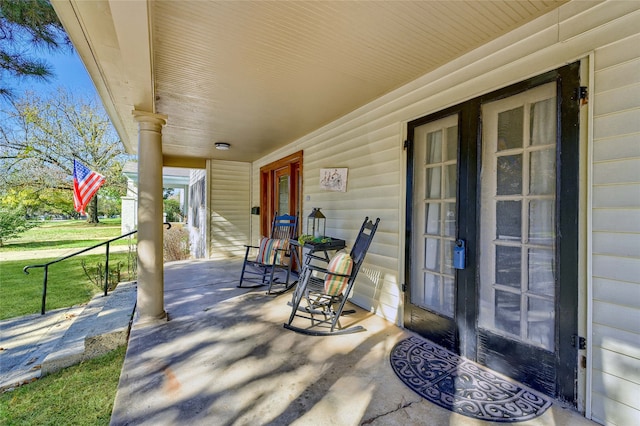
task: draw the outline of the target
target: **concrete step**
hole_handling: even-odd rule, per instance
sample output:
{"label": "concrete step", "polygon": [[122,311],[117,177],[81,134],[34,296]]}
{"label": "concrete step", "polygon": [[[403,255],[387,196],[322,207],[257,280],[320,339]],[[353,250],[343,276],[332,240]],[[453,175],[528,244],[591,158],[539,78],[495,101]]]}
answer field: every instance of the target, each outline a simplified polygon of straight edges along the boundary
{"label": "concrete step", "polygon": [[126,343],[136,303],[137,286],[136,282],[121,283],[107,296],[99,295],[95,297],[88,303],[83,311],[70,326],[54,350],[45,357],[41,365],[41,374],[45,375],[106,353]]}
{"label": "concrete step", "polygon": [[67,330],[84,309],[84,305],[48,311],[45,315],[36,314],[8,319],[0,322],[0,393],[37,379],[41,376],[41,364],[48,354],[57,347]]}

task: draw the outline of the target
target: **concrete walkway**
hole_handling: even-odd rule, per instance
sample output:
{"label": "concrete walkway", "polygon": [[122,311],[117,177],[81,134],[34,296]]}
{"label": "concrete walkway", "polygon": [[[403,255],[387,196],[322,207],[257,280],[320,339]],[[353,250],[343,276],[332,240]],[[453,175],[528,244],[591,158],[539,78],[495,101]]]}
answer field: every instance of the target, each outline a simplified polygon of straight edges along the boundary
{"label": "concrete walkway", "polygon": [[[113,349],[119,345],[126,343],[130,324],[136,302],[136,283],[121,283],[115,291],[104,297],[100,294],[84,305],[48,311],[45,315],[35,314],[0,321],[0,392],[10,389],[37,379],[41,376],[78,363],[85,359],[96,356]],[[25,266],[33,264],[35,259],[53,259],[63,257],[81,250],[77,248],[59,249],[9,251],[0,252],[0,261],[23,260]],[[110,253],[125,252],[129,250],[128,246],[117,245],[110,247]],[[97,254],[106,254],[103,245],[80,255]]]}
{"label": "concrete walkway", "polygon": [[[0,261],[7,261],[37,259],[46,259],[59,258],[76,252],[82,250],[82,248],[67,248],[63,249],[47,249],[31,250],[9,251],[4,251],[0,252]],[[115,245],[110,247],[110,253],[128,252],[129,247],[125,245]],[[105,247],[101,246],[80,255],[105,254]],[[29,263],[27,262],[25,266]]]}
{"label": "concrete walkway", "polygon": [[85,307],[75,307],[55,310],[48,312],[44,315],[36,314],[0,321],[0,391],[11,389],[22,384],[28,383],[41,377],[41,366],[46,356],[53,352],[75,319]]}
{"label": "concrete walkway", "polygon": [[[395,375],[390,365],[389,354],[395,343],[412,334],[360,308],[354,316],[343,319],[345,324],[358,323],[366,328],[365,332],[339,336],[309,337],[284,329],[282,325],[289,315],[289,293],[275,297],[265,295],[264,290],[236,289],[240,267],[240,261],[208,260],[175,262],[165,265],[165,304],[170,321],[143,326],[134,322],[113,411],[112,425],[374,425],[483,425],[492,424],[452,413],[424,400],[403,384]],[[519,424],[553,426],[593,424],[574,411],[555,404],[540,417]]]}
{"label": "concrete walkway", "polygon": [[121,283],[105,297],[101,293],[84,305],[50,311],[44,315],[36,314],[0,321],[0,391],[5,391],[37,379],[42,376],[108,352],[127,342],[130,325],[136,302],[136,282]]}

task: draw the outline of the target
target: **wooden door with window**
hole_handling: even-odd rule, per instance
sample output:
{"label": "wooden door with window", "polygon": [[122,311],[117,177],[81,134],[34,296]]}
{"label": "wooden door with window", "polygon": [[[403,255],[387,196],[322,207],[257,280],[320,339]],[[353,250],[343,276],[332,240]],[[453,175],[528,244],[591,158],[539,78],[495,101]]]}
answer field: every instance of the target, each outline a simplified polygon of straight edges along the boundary
{"label": "wooden door with window", "polygon": [[[579,67],[576,63],[409,123],[408,134],[407,252],[405,307],[405,326],[451,350],[507,375],[549,395],[575,404],[577,368],[578,232],[578,169]],[[453,248],[457,239],[466,241],[466,266],[462,269],[453,269]]]}
{"label": "wooden door with window", "polygon": [[299,217],[301,206],[302,180],[302,168],[303,152],[300,151],[262,167],[260,170],[261,174],[261,201],[260,205],[261,215],[261,235],[268,235],[275,212],[282,214],[298,215],[298,222],[300,223]]}

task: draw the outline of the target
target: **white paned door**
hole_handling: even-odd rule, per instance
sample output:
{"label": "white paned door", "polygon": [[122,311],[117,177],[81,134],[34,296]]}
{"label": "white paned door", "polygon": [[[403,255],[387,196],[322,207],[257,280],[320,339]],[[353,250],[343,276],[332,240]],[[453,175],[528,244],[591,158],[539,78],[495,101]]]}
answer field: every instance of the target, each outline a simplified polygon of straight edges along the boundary
{"label": "white paned door", "polygon": [[579,136],[580,100],[578,62],[408,122],[407,130],[407,250],[404,323],[407,328],[446,348],[554,397],[575,404],[578,355],[585,342],[578,335]]}
{"label": "white paned door", "polygon": [[483,134],[481,193],[480,274],[480,299],[479,326],[495,333],[552,351],[555,338],[555,269],[556,141],[557,116],[555,84],[548,84],[521,94],[482,105]]}
{"label": "white paned door", "polygon": [[413,247],[413,257],[419,264],[413,270],[411,298],[412,304],[434,311],[450,318],[454,317],[455,278],[453,263],[453,250],[456,232],[456,208],[458,133],[458,118],[456,114],[448,117],[416,128],[414,140],[416,165],[415,169],[416,195],[413,208],[415,228],[420,234]]}

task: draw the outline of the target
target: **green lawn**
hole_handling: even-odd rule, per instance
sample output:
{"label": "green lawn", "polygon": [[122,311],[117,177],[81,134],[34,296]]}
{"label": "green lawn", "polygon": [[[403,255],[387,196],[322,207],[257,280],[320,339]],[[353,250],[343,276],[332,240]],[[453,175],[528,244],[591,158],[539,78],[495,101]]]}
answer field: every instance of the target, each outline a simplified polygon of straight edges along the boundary
{"label": "green lawn", "polygon": [[[1,251],[13,251],[72,247],[82,249],[120,235],[120,219],[103,219],[103,224],[91,225],[83,221],[49,221],[20,235],[20,237],[8,241],[6,246]],[[44,268],[32,268],[27,276],[23,271],[24,266],[47,263],[55,258],[34,258],[15,261],[0,261],[0,320],[40,312],[43,286]],[[105,265],[104,247],[101,254],[74,257],[49,266],[46,306],[46,311],[85,303],[101,290],[87,277],[82,267],[83,260],[90,271],[95,269],[97,264]],[[126,253],[110,253],[110,272],[115,270],[120,262],[122,273],[132,268],[132,262]],[[133,278],[122,274],[120,280],[125,281]],[[128,244],[128,238],[124,238],[122,244]]]}
{"label": "green lawn", "polygon": [[[15,238],[10,239],[5,242],[3,247],[0,247],[0,252],[46,249],[58,248],[62,249],[75,248],[81,249],[121,235],[121,224],[120,219],[101,219],[101,223],[95,224],[89,224],[82,220],[49,221],[39,222],[38,226],[29,230]],[[112,243],[114,245],[127,245],[129,240],[127,237]]]}
{"label": "green lawn", "polygon": [[[0,425],[108,425],[126,350],[124,346],[103,356],[66,369],[0,395]],[[120,220],[105,220],[99,225],[89,225],[82,221],[58,221],[46,222],[11,240],[0,251],[17,251],[60,248],[84,248],[120,235]],[[22,269],[27,265],[42,264],[54,259],[36,258],[13,261],[0,261],[0,320],[40,312],[44,272],[43,268],[33,268],[27,276]],[[105,262],[104,248],[101,254],[78,256],[49,266],[46,310],[72,306],[88,302],[97,292],[102,292],[86,275],[82,266],[83,259],[88,270],[95,270],[96,264]],[[111,272],[121,263],[121,281],[130,280],[125,274],[131,263],[129,253],[111,253],[109,262]]]}
{"label": "green lawn", "polygon": [[65,369],[36,381],[0,395],[0,425],[92,425],[109,425],[120,373],[127,347],[123,346],[102,356]]}
{"label": "green lawn", "polygon": [[[28,265],[46,263],[54,259],[33,259],[31,260],[8,261],[0,262],[0,320],[40,312],[44,272],[43,268],[31,268],[28,275],[24,274],[23,268]],[[49,266],[46,306],[47,311],[59,308],[72,306],[88,302],[95,294],[101,291],[86,275],[82,267],[82,259],[90,270],[95,268],[98,263],[104,264],[105,255],[96,255],[78,256]],[[126,272],[128,253],[112,253],[109,260],[110,270],[114,270],[120,261],[121,271]],[[129,277],[122,276],[122,281],[130,280]]]}

